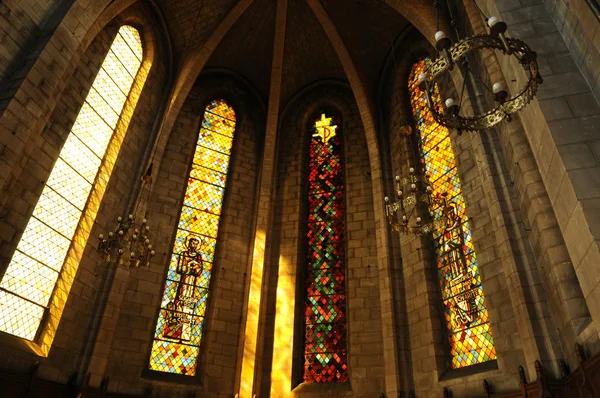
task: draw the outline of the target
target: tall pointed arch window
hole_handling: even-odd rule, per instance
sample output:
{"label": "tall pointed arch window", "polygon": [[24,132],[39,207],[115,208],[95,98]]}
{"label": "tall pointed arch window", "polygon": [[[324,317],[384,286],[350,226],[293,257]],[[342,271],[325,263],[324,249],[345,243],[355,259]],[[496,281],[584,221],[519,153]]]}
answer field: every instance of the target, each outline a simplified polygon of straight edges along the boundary
{"label": "tall pointed arch window", "polygon": [[345,219],[343,150],[339,120],[333,115],[322,113],[314,123],[309,152],[308,183],[307,260],[305,291],[305,312],[304,381],[310,383],[348,382],[346,334],[345,251]]}
{"label": "tall pointed arch window", "polygon": [[[44,318],[56,316],[61,310],[48,313],[54,298],[63,304],[70,288],[70,283],[64,281],[73,277],[103,194],[111,173],[132,113],[148,72],[140,73],[143,56],[142,42],[139,33],[135,28],[125,25],[120,28],[96,77],[47,181],[37,204],[0,283],[0,330],[30,341],[35,340]],[[67,261],[74,263],[65,270]]]}
{"label": "tall pointed arch window", "polygon": [[217,241],[217,237],[236,122],[236,113],[223,99],[210,102],[205,110],[190,171],[170,262],[149,362],[149,370],[191,376],[196,374],[197,365],[209,292],[209,286]]}
{"label": "tall pointed arch window", "polygon": [[[429,178],[433,191],[433,203],[430,210],[438,221],[445,217],[437,226],[432,235],[437,264],[438,276],[442,296],[446,327],[452,355],[452,368],[460,368],[485,362],[496,359],[496,353],[478,267],[469,220],[466,213],[460,179],[458,175],[454,152],[452,148],[448,129],[438,124],[434,119],[427,106],[425,94],[418,88],[418,75],[426,72],[432,63],[429,58],[423,58],[414,64],[409,77],[410,100],[417,129],[418,141],[422,169]],[[441,106],[441,98],[436,85],[431,95],[436,106]]]}

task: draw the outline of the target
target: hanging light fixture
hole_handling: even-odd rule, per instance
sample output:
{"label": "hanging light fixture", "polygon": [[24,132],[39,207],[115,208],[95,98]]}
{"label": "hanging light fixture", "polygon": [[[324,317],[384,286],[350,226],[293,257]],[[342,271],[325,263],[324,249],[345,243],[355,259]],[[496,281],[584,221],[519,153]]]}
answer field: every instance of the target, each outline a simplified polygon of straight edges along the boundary
{"label": "hanging light fixture", "polygon": [[[100,243],[98,248],[105,256],[104,260],[109,263],[117,262],[121,265],[128,267],[148,266],[155,252],[149,238],[150,228],[147,224],[147,220],[145,219],[138,223],[132,213],[126,218],[118,217],[116,224],[115,232],[109,232],[106,238],[102,233],[98,237]],[[122,259],[125,255],[126,259]]]}
{"label": "hanging light fixture", "polygon": [[142,178],[142,184],[141,193],[136,202],[133,212],[126,217],[118,216],[114,230],[105,235],[101,233],[98,237],[99,243],[98,250],[104,257],[105,262],[111,264],[117,263],[118,265],[130,268],[137,268],[141,266],[149,266],[152,258],[156,253],[150,240],[150,227],[145,215],[139,222],[137,214],[139,208],[140,202],[144,200],[146,190],[150,192],[150,184],[152,180],[152,162]]}
{"label": "hanging light fixture", "polygon": [[[165,122],[165,115],[163,115],[155,140],[155,145],[150,156],[149,165],[142,179],[141,193],[136,201],[133,212],[126,217],[117,217],[115,229],[106,235],[102,234],[98,235],[99,242],[98,249],[104,256],[104,261],[108,263],[116,263],[125,267],[133,267],[148,266],[156,252],[150,240],[150,229],[147,218],[147,209],[143,217],[139,217],[137,213],[142,201],[150,202],[152,175],[154,161],[163,131]],[[202,13],[204,0],[202,0],[198,8],[192,30],[186,41],[182,51],[183,55],[191,47]]]}
{"label": "hanging light fixture", "polygon": [[150,228],[147,224],[146,218],[138,222],[133,214],[129,214],[127,218],[118,217],[114,232],[109,232],[106,237],[102,234],[98,235],[99,243],[98,249],[104,256],[104,261],[108,263],[117,263],[128,268],[137,268],[141,266],[149,266],[151,260],[155,253],[152,245],[150,242]]}
{"label": "hanging light fixture", "polygon": [[394,231],[409,234],[426,234],[432,232],[434,227],[433,214],[428,214],[427,210],[432,202],[432,198],[431,194],[432,190],[426,178],[421,178],[417,176],[413,167],[410,167],[408,178],[395,177],[396,185],[396,201],[391,201],[389,197],[385,196],[386,208],[386,213],[388,220]]}
{"label": "hanging light fixture", "polygon": [[[511,116],[521,110],[535,97],[538,87],[543,81],[539,71],[536,54],[524,41],[506,36],[507,24],[495,17],[487,18],[474,0],[472,2],[486,20],[489,33],[468,38],[461,39],[457,24],[448,0],[447,4],[452,26],[454,26],[458,42],[453,44],[444,31],[438,30],[435,35],[436,47],[440,55],[433,63],[428,72],[419,76],[419,86],[426,94],[428,106],[436,122],[448,128],[457,130],[459,134],[465,131],[479,131],[491,128],[504,120],[511,120]],[[494,82],[491,87],[485,84],[482,79],[470,69],[467,58],[469,54],[487,49],[498,50],[506,56],[512,56],[516,58],[528,76],[528,81],[518,92],[515,96],[510,97],[507,89],[502,82]],[[495,108],[482,115],[466,116],[461,113],[465,87],[469,75],[476,77],[493,96],[495,101]],[[455,65],[462,66],[464,79],[458,103],[452,98],[445,99],[445,111],[434,105],[430,95],[431,90],[445,72],[452,71]],[[433,2],[438,16],[439,0]]]}
{"label": "hanging light fixture", "polygon": [[395,176],[395,198],[385,197],[386,215],[393,231],[406,235],[426,235],[441,228],[453,213],[455,205],[448,200],[446,191],[440,195],[433,195],[433,190],[430,183],[430,177],[427,173],[421,174],[418,168],[414,167],[418,160],[411,138],[413,134],[413,128],[408,124],[402,126],[398,129],[400,136],[404,138],[409,159],[408,177]]}
{"label": "hanging light fixture", "polygon": [[401,126],[398,130],[400,135],[405,141],[405,148],[412,156],[408,154],[409,160],[408,176],[402,177],[398,175],[395,178],[395,199],[385,196],[386,215],[393,230],[405,234],[413,234],[418,235],[431,233],[435,227],[434,213],[429,211],[431,205],[435,200],[432,195],[432,189],[430,184],[428,174],[421,175],[414,166],[417,162],[417,158],[411,140],[413,133],[413,129],[409,124]]}
{"label": "hanging light fixture", "polygon": [[[439,16],[438,11],[440,0],[434,0],[438,22],[438,27],[435,37],[439,57],[434,61],[428,71],[418,76],[419,89],[423,91],[426,97],[427,105],[437,123],[447,128],[457,130],[459,134],[465,131],[479,131],[493,127],[525,107],[533,99],[542,80],[539,71],[535,53],[523,41],[506,36],[507,25],[495,17],[487,18],[473,0],[471,1],[487,21],[490,33],[461,40],[457,24],[448,0],[446,1],[451,22],[459,41],[453,45],[447,34],[439,29]],[[428,175],[418,168],[418,158],[411,140],[413,133],[412,128],[409,124],[399,127],[399,134],[404,138],[409,155],[408,177],[395,176],[395,198],[385,197],[386,215],[393,230],[404,234],[423,235],[445,227],[445,223],[454,218],[456,204],[449,200],[446,193],[433,196]],[[468,54],[485,49],[500,50],[504,55],[516,57],[529,76],[527,83],[514,97],[510,97],[502,82],[494,82],[491,88],[469,68]],[[484,87],[492,93],[496,108],[482,115],[464,116],[461,111],[466,84],[470,74],[480,80]],[[444,73],[453,70],[456,65],[462,68],[464,78],[463,85],[458,102],[451,98],[445,100],[445,110],[439,105],[434,104],[432,96],[436,83]]]}

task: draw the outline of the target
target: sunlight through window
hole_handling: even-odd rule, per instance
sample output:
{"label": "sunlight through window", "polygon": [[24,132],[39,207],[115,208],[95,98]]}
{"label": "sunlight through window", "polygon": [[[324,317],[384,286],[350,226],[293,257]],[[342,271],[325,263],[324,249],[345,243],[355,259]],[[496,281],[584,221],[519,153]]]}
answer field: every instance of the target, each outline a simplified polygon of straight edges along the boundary
{"label": "sunlight through window", "polygon": [[100,167],[141,64],[143,55],[141,38],[137,30],[130,26],[123,26],[119,31],[95,79],[49,178],[8,267],[0,283],[0,330],[28,340],[34,340],[41,323],[49,307],[49,303],[62,270],[70,246],[96,179]]}

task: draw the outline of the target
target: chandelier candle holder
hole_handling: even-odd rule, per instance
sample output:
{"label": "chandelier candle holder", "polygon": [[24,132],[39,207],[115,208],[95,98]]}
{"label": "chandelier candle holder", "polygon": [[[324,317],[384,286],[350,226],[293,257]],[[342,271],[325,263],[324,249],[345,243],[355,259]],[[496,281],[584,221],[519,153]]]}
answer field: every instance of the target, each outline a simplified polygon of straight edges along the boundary
{"label": "chandelier candle holder", "polygon": [[394,231],[406,234],[414,234],[418,235],[430,233],[433,229],[434,225],[433,220],[433,213],[428,212],[429,207],[432,202],[432,189],[428,181],[427,176],[423,177],[416,175],[414,167],[409,167],[409,177],[402,178],[399,176],[395,176],[396,196],[396,201],[391,201],[389,197],[385,196],[386,210],[386,215],[391,226]]}
{"label": "chandelier candle holder", "polygon": [[[487,21],[488,34],[479,35],[461,40],[457,30],[458,41],[454,45],[443,30],[435,33],[436,48],[440,55],[433,63],[428,73],[424,73],[419,76],[419,88],[426,93],[427,104],[436,122],[450,129],[456,129],[460,135],[463,131],[480,131],[491,128],[504,120],[511,121],[511,116],[525,107],[535,97],[539,85],[544,82],[539,72],[536,54],[524,41],[506,36],[508,25],[494,16],[487,18],[473,0],[474,4]],[[502,82],[494,82],[491,88],[486,85],[480,77],[472,73],[467,57],[471,53],[485,49],[497,50],[506,56],[514,56],[523,68],[528,77],[527,83],[521,88],[515,96],[510,97],[506,88]],[[492,93],[496,103],[494,109],[480,115],[468,116],[461,115],[461,107],[466,83],[470,74],[482,82],[486,89]],[[459,100],[448,98],[445,102],[445,111],[438,105],[432,102],[431,93],[442,74],[453,69],[456,64],[462,65],[464,81]],[[452,12],[448,6],[452,20],[451,25],[456,27],[456,20],[452,16]]]}
{"label": "chandelier candle holder", "polygon": [[129,214],[128,218],[118,217],[116,224],[115,232],[109,232],[106,237],[102,234],[98,235],[99,243],[98,249],[104,256],[104,261],[108,263],[117,263],[128,268],[137,268],[141,266],[149,266],[151,260],[155,253],[149,238],[150,232],[150,228],[147,224],[147,220],[143,219],[140,223],[136,223],[136,219],[133,214]]}

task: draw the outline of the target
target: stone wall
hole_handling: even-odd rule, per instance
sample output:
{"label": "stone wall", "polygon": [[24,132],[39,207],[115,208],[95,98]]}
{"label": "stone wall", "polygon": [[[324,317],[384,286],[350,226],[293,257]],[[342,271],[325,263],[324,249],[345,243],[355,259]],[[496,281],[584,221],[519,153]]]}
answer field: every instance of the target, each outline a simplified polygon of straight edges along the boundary
{"label": "stone wall", "polygon": [[[10,99],[10,93],[5,91],[11,84],[13,80],[21,81],[16,74],[26,62],[26,58],[30,60],[40,55],[41,48],[35,44],[40,35],[49,33],[48,29],[64,16],[60,9],[65,7],[58,7],[61,1],[55,0],[35,0],[31,1],[11,0],[0,3],[0,32],[3,39],[0,45],[0,85],[3,89],[2,99]],[[20,77],[24,77],[21,72]]]}
{"label": "stone wall", "polygon": [[[600,107],[594,95],[589,65],[594,56],[596,43],[590,37],[597,36],[598,24],[584,1],[563,2],[521,1],[498,1],[493,3],[489,1],[481,2],[486,13],[498,15],[509,24],[509,32],[515,28],[515,35],[526,40],[537,53],[544,82],[540,88],[536,100],[520,113],[521,137],[525,136],[545,188],[555,220],[567,248],[563,262],[572,262],[576,277],[591,318],[573,328],[574,338],[593,352],[598,352],[598,320],[600,316],[600,281],[594,265],[600,262],[598,220],[599,183],[598,178],[600,167],[597,149],[600,137],[598,128]],[[502,74],[514,92],[524,81],[524,76],[515,60],[509,57],[500,57],[494,69]],[[569,311],[573,316],[578,317],[577,311],[583,308],[581,304],[577,304]],[[475,16],[470,22],[474,25],[481,24],[481,16]],[[571,354],[568,361],[572,364],[574,359]]]}
{"label": "stone wall", "polygon": [[[575,0],[571,1],[561,0],[543,0],[546,12],[536,18],[536,22],[532,21],[537,30],[541,30],[543,34],[550,33],[555,29],[562,37],[566,46],[572,55],[566,64],[573,63],[578,66],[580,71],[596,99],[596,107],[600,99],[600,72],[597,67],[600,57],[600,22],[586,2],[586,0]],[[578,108],[582,105],[594,106],[593,102],[583,100],[583,102],[576,102],[572,104]],[[539,7],[538,2],[530,2],[522,5],[534,7],[532,14],[536,14],[535,8]],[[548,14],[554,23],[555,27],[539,20],[547,18]],[[506,8],[501,11],[509,10],[511,8]],[[513,9],[518,9],[515,4]]]}

